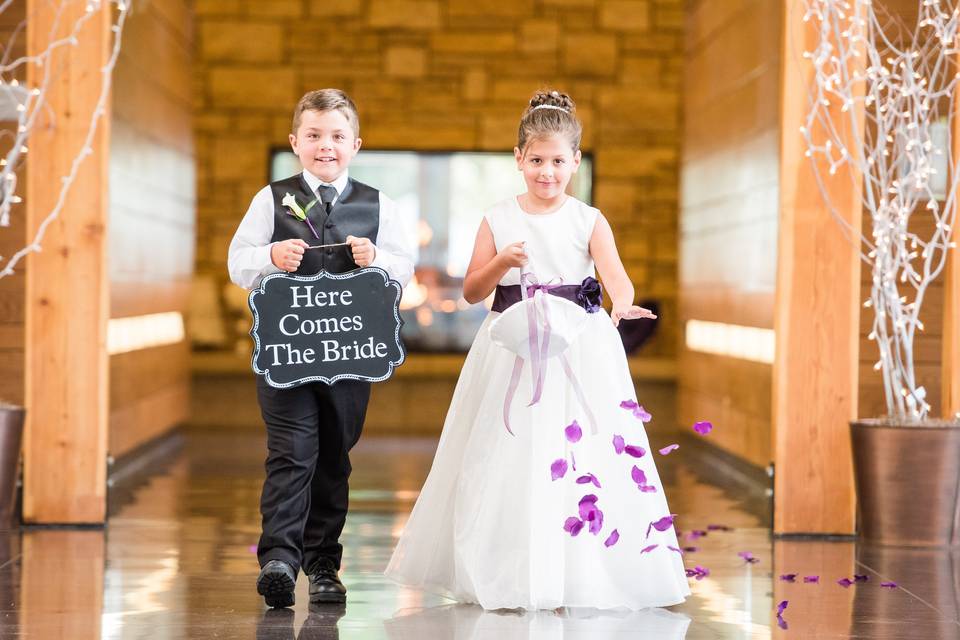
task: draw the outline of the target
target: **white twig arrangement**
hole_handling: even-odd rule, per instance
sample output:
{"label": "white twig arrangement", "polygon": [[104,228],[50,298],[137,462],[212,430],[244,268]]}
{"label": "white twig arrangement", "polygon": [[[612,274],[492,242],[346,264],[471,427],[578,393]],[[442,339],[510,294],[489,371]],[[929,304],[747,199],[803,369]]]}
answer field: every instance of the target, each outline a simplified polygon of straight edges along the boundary
{"label": "white twig arrangement", "polygon": [[[83,26],[102,8],[103,0],[60,0],[57,5],[57,12],[54,23],[59,25],[65,7],[72,3],[83,2],[86,12],[73,24],[67,37],[51,41],[45,50],[33,56],[26,56],[10,61],[5,55],[0,62],[0,99],[16,105],[16,131],[0,133],[0,227],[9,226],[12,206],[23,202],[17,192],[18,173],[22,170],[28,150],[27,143],[39,117],[46,107],[46,97],[57,75],[52,63],[52,56],[59,48],[76,46]],[[93,153],[92,144],[100,120],[105,112],[112,82],[112,73],[119,55],[123,28],[129,9],[131,0],[111,0],[117,7],[112,27],[113,41],[110,57],[101,70],[102,79],[97,103],[91,115],[82,147],[72,161],[70,171],[60,178],[58,197],[54,206],[44,217],[27,245],[8,258],[0,255],[0,278],[11,275],[19,261],[30,253],[39,252],[47,228],[61,213],[68,192],[75,180],[82,162]],[[16,79],[26,65],[33,65],[39,69],[39,86],[27,87]],[[13,42],[24,29],[22,24],[14,32],[5,51],[11,51]],[[13,0],[4,0],[0,7],[0,15],[8,9]]]}
{"label": "white twig arrangement", "polygon": [[[911,31],[901,21],[877,12],[871,0],[804,0],[804,22],[818,33],[815,49],[802,53],[815,69],[810,98],[810,109],[802,131],[821,191],[832,214],[841,221],[849,238],[859,238],[862,257],[872,270],[871,296],[863,306],[875,310],[870,338],[878,344],[879,359],[874,368],[882,372],[888,416],[902,421],[927,420],[930,409],[925,388],[918,383],[914,362],[915,332],[925,330],[919,314],[929,287],[944,270],[949,249],[956,247],[951,239],[957,211],[957,164],[953,136],[957,82],[958,24],[960,14],[955,1],[918,0],[918,22]],[[870,215],[870,237],[841,220],[825,186],[843,168],[856,185],[862,177],[863,211]]]}

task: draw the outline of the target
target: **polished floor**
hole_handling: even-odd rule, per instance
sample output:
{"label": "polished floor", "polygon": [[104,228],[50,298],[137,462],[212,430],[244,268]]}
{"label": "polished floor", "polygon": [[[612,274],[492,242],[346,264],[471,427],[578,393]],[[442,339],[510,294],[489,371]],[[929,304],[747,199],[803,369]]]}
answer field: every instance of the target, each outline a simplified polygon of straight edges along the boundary
{"label": "polished floor", "polygon": [[[183,433],[160,461],[121,482],[110,493],[110,526],[105,530],[31,529],[4,534],[0,552],[0,638],[150,640],[230,638],[268,640],[462,639],[531,640],[643,638],[658,639],[745,638],[960,638],[960,556],[948,552],[863,547],[849,540],[827,541],[772,540],[768,530],[769,504],[765,496],[689,445],[657,461],[687,547],[686,565],[710,570],[702,579],[691,578],[693,594],[683,605],[664,610],[627,613],[568,610],[527,613],[512,611],[487,612],[395,586],[380,574],[429,466],[435,440],[364,438],[353,453],[352,510],[345,529],[344,581],[350,590],[347,607],[310,607],[302,575],[297,590],[297,606],[291,611],[266,611],[253,586],[258,570],[254,550],[259,530],[258,499],[264,453],[262,437],[255,433],[227,434],[221,431]],[[775,608],[784,599],[789,603],[779,620]],[[782,574],[797,574],[793,583],[779,578]],[[836,582],[844,577],[854,582],[845,588]],[[805,582],[805,576],[819,576],[819,582]],[[892,580],[897,588],[881,587]]]}

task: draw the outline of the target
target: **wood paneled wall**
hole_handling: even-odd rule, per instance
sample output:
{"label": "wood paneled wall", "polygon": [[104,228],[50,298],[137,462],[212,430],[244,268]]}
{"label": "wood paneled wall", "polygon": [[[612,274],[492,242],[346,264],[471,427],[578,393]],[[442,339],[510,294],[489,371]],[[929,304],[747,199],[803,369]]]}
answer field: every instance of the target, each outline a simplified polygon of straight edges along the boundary
{"label": "wood paneled wall", "polygon": [[[765,328],[773,328],[778,212],[780,37],[781,3],[767,0],[695,0],[688,3],[684,74],[683,133],[681,172],[679,296],[681,322],[693,319]],[[765,466],[771,461],[771,366],[690,351],[680,345],[678,420],[685,429],[696,420],[711,420],[717,427],[709,441],[757,466]]]}
{"label": "wood paneled wall", "polygon": [[[114,76],[112,136],[110,163],[110,227],[109,242],[111,295],[110,318],[118,318],[172,311],[186,312],[189,305],[189,289],[193,271],[195,240],[195,163],[192,127],[192,7],[187,0],[140,0],[134,4],[125,29],[123,45]],[[117,457],[186,419],[189,401],[189,347],[185,340],[179,344],[145,349],[117,355],[110,358],[110,454]]]}

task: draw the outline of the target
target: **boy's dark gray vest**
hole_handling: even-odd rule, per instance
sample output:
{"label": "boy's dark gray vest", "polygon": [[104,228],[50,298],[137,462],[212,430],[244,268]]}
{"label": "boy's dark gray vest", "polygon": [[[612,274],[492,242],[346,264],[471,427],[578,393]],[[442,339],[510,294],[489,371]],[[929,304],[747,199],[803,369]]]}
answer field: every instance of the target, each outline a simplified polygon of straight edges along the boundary
{"label": "boy's dark gray vest", "polygon": [[[282,205],[282,200],[287,193],[294,195],[301,208],[317,199],[317,194],[312,191],[301,174],[270,183],[274,202],[274,231],[271,242],[300,238],[312,246],[345,242],[347,236],[365,237],[375,243],[378,236],[380,208],[379,191],[350,178],[328,217],[321,202],[311,207],[307,215],[320,238],[315,238],[309,224],[290,215],[288,208]],[[341,273],[357,268],[349,245],[324,249],[306,250],[299,268],[295,273],[302,275],[313,275],[322,269],[334,273]]]}

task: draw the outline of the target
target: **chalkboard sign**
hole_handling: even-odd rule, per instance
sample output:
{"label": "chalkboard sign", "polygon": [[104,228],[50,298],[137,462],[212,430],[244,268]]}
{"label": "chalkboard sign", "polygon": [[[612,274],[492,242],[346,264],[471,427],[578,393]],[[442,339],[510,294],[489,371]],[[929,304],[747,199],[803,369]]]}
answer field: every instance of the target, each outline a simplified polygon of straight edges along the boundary
{"label": "chalkboard sign", "polygon": [[387,379],[404,360],[405,354],[400,338],[401,319],[399,315],[399,303],[402,291],[398,282],[390,279],[383,269],[368,267],[341,274],[322,272],[311,276],[276,273],[263,278],[259,287],[250,293],[248,301],[254,317],[251,333],[255,343],[252,366],[255,373],[264,376],[269,386],[287,388],[317,381],[331,384],[341,379],[355,379],[375,382]]}

